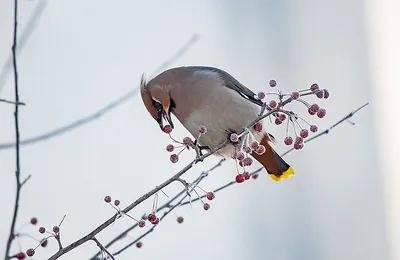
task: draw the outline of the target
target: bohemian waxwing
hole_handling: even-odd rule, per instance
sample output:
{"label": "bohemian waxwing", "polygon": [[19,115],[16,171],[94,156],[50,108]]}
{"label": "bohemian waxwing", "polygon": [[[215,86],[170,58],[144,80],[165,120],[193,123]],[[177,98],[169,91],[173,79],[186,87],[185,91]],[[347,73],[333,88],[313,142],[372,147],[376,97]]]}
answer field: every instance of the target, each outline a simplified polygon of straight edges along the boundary
{"label": "bohemian waxwing", "polygon": [[[205,125],[208,132],[199,139],[199,145],[210,148],[215,148],[224,143],[232,132],[238,132],[256,118],[261,111],[262,101],[256,98],[255,93],[250,90],[225,71],[213,67],[193,66],[168,69],[146,83],[142,78],[141,89],[141,95],[145,106],[150,114],[158,123],[163,130],[163,116],[173,128],[171,112],[193,136],[197,138],[200,125]],[[271,178],[277,181],[289,177],[294,174],[294,170],[274,151],[269,142],[273,140],[272,136],[264,130],[260,133],[251,128],[252,133],[255,137],[266,149],[265,153],[258,155],[253,151],[251,155],[264,166]],[[234,145],[229,145],[218,152],[221,156],[233,156],[236,149]]]}

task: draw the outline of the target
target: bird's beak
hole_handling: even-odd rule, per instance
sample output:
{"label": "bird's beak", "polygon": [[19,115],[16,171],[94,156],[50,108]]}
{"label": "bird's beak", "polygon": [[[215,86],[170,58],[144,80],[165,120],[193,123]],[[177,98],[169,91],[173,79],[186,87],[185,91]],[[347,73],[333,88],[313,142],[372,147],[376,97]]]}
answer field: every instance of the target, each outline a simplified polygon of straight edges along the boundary
{"label": "bird's beak", "polygon": [[161,106],[159,107],[157,107],[157,121],[162,131],[163,131],[163,110]]}
{"label": "bird's beak", "polygon": [[171,117],[171,113],[168,107],[162,107],[164,108],[159,107],[158,109],[157,107],[157,121],[162,131],[163,131],[163,126],[164,128],[163,122],[163,118],[166,119],[173,129],[174,127]]}
{"label": "bird's beak", "polygon": [[171,112],[168,106],[167,108],[165,107],[164,106],[165,113],[165,117],[168,122],[171,126],[173,129],[174,127],[171,117]]}

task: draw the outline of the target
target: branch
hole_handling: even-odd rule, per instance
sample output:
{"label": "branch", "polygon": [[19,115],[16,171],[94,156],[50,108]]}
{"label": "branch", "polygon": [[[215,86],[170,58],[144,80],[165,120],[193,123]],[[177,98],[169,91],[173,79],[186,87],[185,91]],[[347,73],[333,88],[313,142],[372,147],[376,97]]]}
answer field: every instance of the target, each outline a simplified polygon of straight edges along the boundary
{"label": "branch", "polygon": [[[122,96],[110,102],[106,105],[95,112],[87,116],[81,118],[65,125],[57,128],[46,133],[41,134],[21,141],[20,144],[23,145],[35,144],[36,143],[48,140],[55,137],[72,131],[79,127],[83,126],[91,122],[100,118],[114,109],[118,107],[128,100],[133,97],[137,94],[139,90],[139,85],[137,87],[131,90]],[[160,65],[156,70],[151,77],[162,69],[167,67],[174,62],[179,58],[198,40],[199,36],[195,33],[176,53]],[[16,143],[4,143],[0,145],[0,150],[12,148]]]}
{"label": "branch", "polygon": [[0,102],[11,104],[18,105],[24,105],[25,107],[26,104],[22,102],[16,102],[3,99],[0,98]]}
{"label": "branch", "polygon": [[95,236],[92,240],[95,242],[102,252],[106,252],[106,254],[108,254],[112,260],[115,260],[114,256],[98,241],[96,237]]}
{"label": "branch", "polygon": [[9,259],[10,251],[12,243],[15,237],[15,226],[18,213],[20,194],[21,189],[22,185],[20,179],[20,149],[19,142],[20,144],[19,123],[19,99],[18,78],[18,74],[16,57],[17,35],[17,24],[18,4],[18,0],[14,0],[14,31],[12,51],[13,59],[14,76],[15,90],[15,110],[14,114],[15,124],[15,132],[16,140],[15,144],[16,152],[16,170],[15,172],[17,188],[16,191],[16,195],[14,209],[10,231],[6,246],[5,255],[5,260]]}

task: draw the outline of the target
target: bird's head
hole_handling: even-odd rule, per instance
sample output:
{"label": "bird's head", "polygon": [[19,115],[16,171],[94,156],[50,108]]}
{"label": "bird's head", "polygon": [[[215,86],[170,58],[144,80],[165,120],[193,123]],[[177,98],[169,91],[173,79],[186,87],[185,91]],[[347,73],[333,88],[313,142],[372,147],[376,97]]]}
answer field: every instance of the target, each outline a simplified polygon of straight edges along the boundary
{"label": "bird's head", "polygon": [[163,119],[168,121],[172,128],[174,127],[173,123],[171,119],[171,108],[175,105],[170,96],[169,89],[167,85],[158,84],[150,82],[148,84],[143,76],[142,76],[140,89],[143,102],[146,108],[150,114],[158,123],[162,131],[164,126],[163,123]]}

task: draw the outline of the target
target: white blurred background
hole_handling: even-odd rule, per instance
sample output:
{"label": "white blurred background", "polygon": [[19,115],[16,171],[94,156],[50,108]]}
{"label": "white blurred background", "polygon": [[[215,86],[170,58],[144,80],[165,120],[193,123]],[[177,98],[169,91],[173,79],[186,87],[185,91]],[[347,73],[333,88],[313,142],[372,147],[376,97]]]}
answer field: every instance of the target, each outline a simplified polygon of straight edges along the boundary
{"label": "white blurred background", "polygon": [[[371,105],[358,113],[352,120],[355,126],[345,122],[330,133],[284,158],[296,169],[296,176],[275,184],[264,171],[258,180],[234,186],[217,194],[206,213],[198,202],[191,207],[179,208],[159,225],[154,232],[142,240],[143,248],[131,247],[116,259],[272,259],[276,260],[307,259],[400,259],[400,224],[400,192],[395,188],[400,179],[397,165],[400,123],[395,99],[399,97],[400,71],[399,0],[277,1],[264,0],[242,1],[211,1],[156,0],[138,1],[71,0],[67,1],[19,0],[19,32],[22,37],[30,34],[18,56],[20,99],[28,105],[20,108],[20,128],[22,140],[36,136],[90,114],[115,99],[137,87],[143,72],[149,75],[195,34],[200,36],[186,53],[168,66],[195,65],[216,66],[229,72],[245,85],[257,92],[268,88],[268,81],[273,77],[286,92],[309,87],[314,82],[331,91],[331,98],[319,102],[329,112],[323,120],[306,117],[325,129],[354,109],[369,101]],[[139,94],[91,123],[55,138],[21,147],[21,176],[33,175],[22,191],[17,227],[21,226],[33,216],[39,218],[39,224],[51,228],[66,214],[66,219],[61,228],[63,244],[67,245],[91,231],[115,212],[102,201],[106,194],[121,200],[123,207],[171,176],[194,157],[187,151],[176,165],[171,164],[164,147],[170,142],[144,108]],[[4,250],[9,231],[15,192],[15,150],[6,145],[14,141],[13,105],[0,103],[0,196],[2,200],[0,220],[0,255],[4,255]],[[1,73],[6,73],[0,89],[0,98],[14,100],[13,73],[7,63],[12,43],[14,0],[0,0],[0,55]],[[228,161],[200,185],[203,189],[212,190],[233,179],[236,173],[233,161]],[[105,244],[133,222],[125,217],[100,234],[97,238]],[[90,242],[65,255],[60,259],[88,259],[98,250],[94,243]],[[190,181],[217,162],[218,158],[211,158],[192,169],[184,178]],[[47,248],[37,250],[34,259],[46,259],[57,250],[56,242],[51,240]],[[144,230],[136,230],[109,250],[113,252],[140,235]],[[151,210],[152,203],[150,199],[131,212],[136,218]],[[283,153],[286,148],[282,143],[283,129],[271,126],[271,132],[281,139],[276,149]],[[43,9],[34,26],[28,22],[38,5]],[[23,250],[36,245],[35,241],[26,238],[19,240]],[[174,183],[164,191],[171,196],[183,187]],[[173,133],[179,139],[188,133],[179,125]],[[37,235],[37,227],[27,226],[20,231]],[[180,226],[176,221],[176,216],[183,216],[186,220]],[[29,33],[21,34],[27,26],[34,27]],[[16,241],[12,251],[17,252],[19,247]],[[159,204],[167,198],[161,193]]]}

